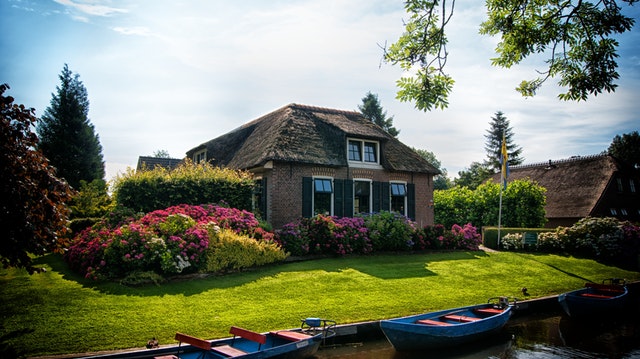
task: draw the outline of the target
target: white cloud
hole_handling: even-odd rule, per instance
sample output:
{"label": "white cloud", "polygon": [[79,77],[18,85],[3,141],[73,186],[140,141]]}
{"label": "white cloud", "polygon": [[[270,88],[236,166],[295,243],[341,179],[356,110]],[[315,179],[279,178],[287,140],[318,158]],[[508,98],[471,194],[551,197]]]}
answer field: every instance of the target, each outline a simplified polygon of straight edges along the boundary
{"label": "white cloud", "polygon": [[114,14],[120,13],[124,13],[128,12],[126,9],[116,8],[104,5],[99,5],[100,1],[89,0],[85,1],[79,1],[75,2],[71,0],[54,0],[55,2],[65,6],[68,8],[79,11],[85,14],[93,16],[110,16]]}

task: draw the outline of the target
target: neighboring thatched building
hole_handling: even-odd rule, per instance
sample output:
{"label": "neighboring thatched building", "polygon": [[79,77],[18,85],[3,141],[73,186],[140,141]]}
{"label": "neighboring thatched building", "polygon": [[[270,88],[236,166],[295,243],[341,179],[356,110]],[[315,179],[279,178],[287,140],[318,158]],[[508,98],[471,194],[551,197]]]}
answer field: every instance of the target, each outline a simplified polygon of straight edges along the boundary
{"label": "neighboring thatched building", "polygon": [[357,112],[290,104],[250,122],[228,133],[189,150],[186,156],[196,162],[207,161],[217,166],[248,170],[254,174],[260,185],[255,197],[256,208],[260,210],[262,217],[277,227],[301,217],[310,217],[318,213],[347,217],[355,214],[393,210],[414,219],[421,225],[433,224],[433,176],[440,172],[414,151]]}
{"label": "neighboring thatched building", "polygon": [[[598,217],[616,217],[622,220],[640,221],[640,198],[638,194],[640,182],[637,170],[623,166],[610,155],[595,155],[591,156],[579,156],[564,160],[511,167],[508,181],[529,178],[547,189],[546,209],[547,227],[570,226],[582,218],[589,216]],[[493,176],[495,182],[499,181],[500,173]]]}
{"label": "neighboring thatched building", "polygon": [[136,169],[137,171],[144,170],[152,170],[156,167],[162,167],[170,170],[175,168],[183,161],[182,159],[170,158],[155,157],[147,156],[139,156],[139,157]]}

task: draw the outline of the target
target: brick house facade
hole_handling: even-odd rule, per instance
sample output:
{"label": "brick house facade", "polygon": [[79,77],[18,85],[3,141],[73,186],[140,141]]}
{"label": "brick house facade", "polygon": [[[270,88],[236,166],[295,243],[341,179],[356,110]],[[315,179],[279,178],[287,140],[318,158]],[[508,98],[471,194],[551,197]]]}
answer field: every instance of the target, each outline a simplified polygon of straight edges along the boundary
{"label": "brick house facade", "polygon": [[239,128],[187,151],[187,156],[196,162],[207,161],[214,165],[251,171],[258,184],[254,200],[255,210],[276,228],[302,217],[310,217],[319,213],[343,217],[351,217],[358,213],[389,211],[398,212],[413,219],[422,226],[434,223],[433,202],[433,176],[440,172],[411,149],[357,112],[321,108],[291,104],[243,125]]}

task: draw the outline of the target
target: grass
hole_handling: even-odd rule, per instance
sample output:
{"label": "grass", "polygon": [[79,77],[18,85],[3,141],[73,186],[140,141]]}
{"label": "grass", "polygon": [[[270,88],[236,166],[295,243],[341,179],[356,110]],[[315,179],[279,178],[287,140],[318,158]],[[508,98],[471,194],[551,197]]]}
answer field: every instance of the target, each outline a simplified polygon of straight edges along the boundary
{"label": "grass", "polygon": [[611,276],[640,281],[640,273],[603,265],[591,260],[543,254],[464,252],[400,255],[383,255],[324,259],[278,265],[241,273],[171,282],[158,286],[131,288],[118,284],[88,281],[69,271],[58,256],[50,255],[37,259],[39,264],[47,269],[46,273],[31,276],[20,270],[0,270],[0,354],[9,347],[21,356],[61,354],[143,347],[149,338],[156,337],[162,345],[173,343],[173,335],[178,331],[205,338],[226,337],[231,324],[259,331],[297,327],[300,319],[313,316],[336,320],[340,324],[379,319],[484,302],[490,297],[502,295],[522,297],[521,288],[526,286],[532,298],[556,294],[582,286],[585,281],[600,281]]}

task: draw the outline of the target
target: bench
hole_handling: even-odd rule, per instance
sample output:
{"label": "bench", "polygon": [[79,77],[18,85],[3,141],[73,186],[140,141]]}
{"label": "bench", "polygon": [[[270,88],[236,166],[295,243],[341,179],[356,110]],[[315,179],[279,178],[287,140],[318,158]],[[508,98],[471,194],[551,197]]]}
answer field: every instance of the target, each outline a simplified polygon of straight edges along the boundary
{"label": "bench", "polygon": [[[206,352],[212,349],[211,342],[206,340],[195,337],[185,334],[177,332],[175,336],[175,340],[179,341],[178,358],[180,354],[180,348],[182,343],[186,343],[203,350],[201,357],[204,357]],[[161,358],[164,359],[169,359],[167,358]]]}
{"label": "bench", "polygon": [[243,328],[232,326],[229,333],[234,335],[234,340],[236,336],[238,336],[259,343],[259,347],[258,350],[260,350],[261,345],[266,343],[267,339],[266,335],[248,330]]}
{"label": "bench", "polygon": [[226,356],[229,357],[234,357],[244,355],[248,353],[244,351],[227,345],[222,345],[220,346],[215,346],[211,348],[211,350]]}
{"label": "bench", "polygon": [[423,320],[418,320],[414,323],[419,324],[427,325],[440,326],[449,326],[453,324],[445,322],[435,320],[427,319],[421,319]]}
{"label": "bench", "polygon": [[615,295],[619,295],[624,293],[624,289],[623,288],[619,286],[615,286],[606,284],[602,284],[592,283],[587,282],[585,285],[586,288],[592,288],[599,292],[609,292]]}
{"label": "bench", "polygon": [[600,294],[592,293],[581,293],[580,296],[585,297],[601,299],[610,299],[614,297],[615,296],[609,295]]}
{"label": "bench", "polygon": [[481,318],[465,316],[461,315],[455,315],[449,314],[451,315],[447,315],[443,316],[444,319],[454,321],[462,322],[466,323],[469,322],[473,322],[481,319]]}
{"label": "bench", "polygon": [[493,315],[500,314],[504,311],[503,309],[491,308],[477,308],[479,309],[475,309],[474,312],[484,314],[488,314]]}
{"label": "bench", "polygon": [[278,337],[291,341],[298,341],[302,340],[307,339],[312,336],[307,334],[299,332],[288,331],[284,330],[285,331],[272,331],[271,334]]}

